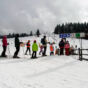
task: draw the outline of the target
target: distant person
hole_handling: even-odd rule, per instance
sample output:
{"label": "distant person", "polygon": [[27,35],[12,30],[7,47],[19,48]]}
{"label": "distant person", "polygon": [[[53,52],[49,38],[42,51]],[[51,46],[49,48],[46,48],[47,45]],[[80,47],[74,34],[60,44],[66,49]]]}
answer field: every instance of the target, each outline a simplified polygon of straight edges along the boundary
{"label": "distant person", "polygon": [[21,41],[20,43],[19,38],[19,34],[16,34],[15,39],[15,46],[16,50],[14,54],[13,58],[20,58],[16,55],[18,55],[20,48]]}
{"label": "distant person", "polygon": [[42,52],[42,56],[48,56],[46,55],[47,43],[46,36],[44,36],[41,40],[41,42],[43,46],[44,51]]}
{"label": "distant person", "polygon": [[35,58],[37,58],[37,56],[38,46],[36,42],[36,40],[34,40],[34,42],[32,46],[32,52],[33,50],[32,55],[33,60]]}
{"label": "distant person", "polygon": [[65,43],[63,39],[63,37],[59,43],[60,53],[60,55],[63,55],[64,53],[64,47]]}
{"label": "distant person", "polygon": [[2,57],[7,57],[6,53],[7,45],[8,45],[7,41],[7,37],[5,36],[4,35],[2,40],[3,46],[3,50],[1,56]]}
{"label": "distant person", "polygon": [[29,55],[31,55],[30,45],[30,41],[29,39],[26,45],[27,47],[25,54],[26,56],[28,51],[29,51]]}
{"label": "distant person", "polygon": [[65,55],[69,55],[70,53],[70,46],[69,41],[66,41],[65,48]]}

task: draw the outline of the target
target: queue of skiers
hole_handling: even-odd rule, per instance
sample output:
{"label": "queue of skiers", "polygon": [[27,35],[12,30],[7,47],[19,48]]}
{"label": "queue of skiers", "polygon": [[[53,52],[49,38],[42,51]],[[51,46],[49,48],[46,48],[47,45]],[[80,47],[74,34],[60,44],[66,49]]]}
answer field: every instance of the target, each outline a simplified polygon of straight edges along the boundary
{"label": "queue of skiers", "polygon": [[[27,50],[26,48],[25,54],[26,56],[28,51],[29,51],[29,55],[31,55],[31,58],[37,58],[37,54],[38,48],[40,48],[39,55],[46,56],[47,56],[46,53],[47,48],[47,44],[51,45],[50,46],[49,49],[50,47],[50,55],[55,55],[56,54],[61,55],[65,55],[63,54],[67,55],[74,54],[74,47],[72,46],[70,46],[70,44],[68,40],[67,39],[67,42],[65,38],[62,38],[58,45],[59,46],[59,50],[56,46],[54,49],[54,43],[55,45],[54,41],[53,43],[48,42],[46,38],[46,36],[45,36],[41,39],[41,43],[39,43],[39,46],[36,40],[34,40],[32,46],[29,39],[27,42],[27,43],[20,42],[19,38],[19,34],[16,34],[14,42],[15,44],[16,51],[14,53],[13,58],[19,58],[18,55],[18,54],[20,50],[20,46],[24,45],[22,46],[24,46],[25,43]],[[3,46],[2,44],[3,48],[3,50],[1,54],[1,57],[7,57],[6,52],[7,47],[9,44],[7,41],[7,37],[5,36],[3,36],[2,42]],[[31,46],[32,48],[32,55],[31,52]],[[65,53],[64,52],[65,50]]]}

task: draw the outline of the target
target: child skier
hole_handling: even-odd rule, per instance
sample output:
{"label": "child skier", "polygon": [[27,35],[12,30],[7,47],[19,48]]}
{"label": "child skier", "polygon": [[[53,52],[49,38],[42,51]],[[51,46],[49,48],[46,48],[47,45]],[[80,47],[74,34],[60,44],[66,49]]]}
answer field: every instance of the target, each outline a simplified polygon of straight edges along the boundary
{"label": "child skier", "polygon": [[60,55],[59,52],[60,52],[59,47],[58,49],[56,45],[55,47],[55,55]]}
{"label": "child skier", "polygon": [[39,54],[40,56],[43,51],[43,45],[42,45],[39,43],[40,50]]}
{"label": "child skier", "polygon": [[50,45],[50,55],[54,55],[54,47],[52,42]]}
{"label": "child skier", "polygon": [[32,46],[32,52],[33,50],[32,57],[33,58],[37,58],[36,54],[37,56],[38,46],[35,39],[34,42]]}
{"label": "child skier", "polygon": [[70,49],[70,45],[68,41],[66,41],[65,48],[65,55],[69,55],[70,54],[69,49]]}
{"label": "child skier", "polygon": [[26,56],[28,51],[29,51],[29,56],[31,54],[30,45],[30,41],[29,39],[26,45],[27,47],[25,54]]}

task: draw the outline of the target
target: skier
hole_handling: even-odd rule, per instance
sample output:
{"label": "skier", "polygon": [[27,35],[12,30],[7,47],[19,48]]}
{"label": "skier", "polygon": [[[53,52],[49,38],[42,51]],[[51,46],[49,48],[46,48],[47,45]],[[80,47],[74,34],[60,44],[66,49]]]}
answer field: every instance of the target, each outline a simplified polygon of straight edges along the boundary
{"label": "skier", "polygon": [[29,49],[29,55],[31,55],[30,45],[30,41],[29,39],[26,45],[27,47],[25,54],[26,56]]}
{"label": "skier", "polygon": [[20,43],[19,38],[19,34],[16,34],[15,39],[15,46],[16,50],[14,54],[13,58],[20,58],[16,55],[18,55],[20,48],[21,41]]}
{"label": "skier", "polygon": [[60,55],[59,52],[60,51],[59,48],[58,49],[56,45],[55,47],[55,55]]}
{"label": "skier", "polygon": [[54,47],[52,42],[50,45],[50,55],[54,55]]}
{"label": "skier", "polygon": [[64,48],[65,42],[63,41],[63,37],[59,43],[60,51],[60,55],[63,55],[64,53]]}
{"label": "skier", "polygon": [[42,52],[42,56],[48,56],[46,55],[47,43],[46,36],[44,36],[41,40],[41,42],[43,46],[44,51]]}
{"label": "skier", "polygon": [[69,55],[70,54],[70,50],[69,52],[70,49],[70,46],[69,41],[66,41],[65,48],[65,55]]}
{"label": "skier", "polygon": [[34,40],[34,42],[32,46],[32,51],[33,51],[32,56],[33,60],[35,58],[37,58],[37,56],[38,46],[36,42],[36,40]]}
{"label": "skier", "polygon": [[40,56],[43,51],[43,45],[39,43],[40,50],[39,54]]}
{"label": "skier", "polygon": [[4,35],[2,40],[3,46],[3,50],[1,56],[2,57],[6,57],[8,56],[4,53],[6,53],[7,45],[8,45],[7,41],[7,37],[5,36]]}

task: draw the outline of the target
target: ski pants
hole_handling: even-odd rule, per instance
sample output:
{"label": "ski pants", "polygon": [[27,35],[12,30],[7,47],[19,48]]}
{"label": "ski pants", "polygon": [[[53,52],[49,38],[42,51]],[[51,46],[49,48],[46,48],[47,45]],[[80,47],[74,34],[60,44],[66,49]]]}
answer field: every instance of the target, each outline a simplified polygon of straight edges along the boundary
{"label": "ski pants", "polygon": [[33,51],[32,56],[32,58],[36,58],[36,55],[37,51]]}
{"label": "ski pants", "polygon": [[3,46],[3,51],[1,55],[2,56],[7,56],[5,55],[7,47],[5,46]]}
{"label": "ski pants", "polygon": [[18,54],[20,49],[20,46],[18,46],[17,45],[16,50],[14,54],[15,57],[16,55],[16,58]]}
{"label": "ski pants", "polygon": [[70,48],[65,48],[65,55],[69,55],[70,54],[69,49]]}
{"label": "ski pants", "polygon": [[63,55],[64,53],[64,48],[60,48],[60,55]]}
{"label": "ski pants", "polygon": [[44,57],[46,55],[46,51],[47,47],[45,46],[44,45],[44,50],[42,54]]}
{"label": "ski pants", "polygon": [[26,55],[29,50],[29,54],[31,54],[30,47],[27,47],[27,49],[25,53]]}
{"label": "ski pants", "polygon": [[54,55],[54,52],[52,51],[51,50],[50,55]]}

